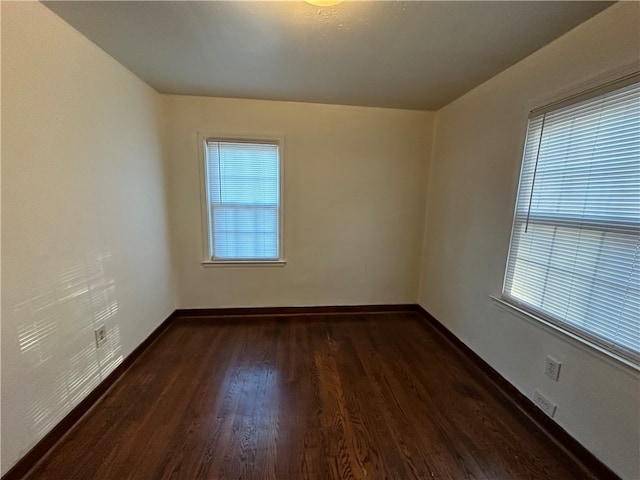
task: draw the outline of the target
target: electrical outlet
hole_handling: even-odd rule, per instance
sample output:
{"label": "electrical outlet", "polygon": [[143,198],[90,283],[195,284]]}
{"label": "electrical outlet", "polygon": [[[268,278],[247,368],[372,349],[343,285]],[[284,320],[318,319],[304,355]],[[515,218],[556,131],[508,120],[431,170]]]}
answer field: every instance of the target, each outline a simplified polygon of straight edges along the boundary
{"label": "electrical outlet", "polygon": [[107,334],[106,327],[103,325],[94,331],[95,335],[96,347],[100,347],[106,342],[107,338]]}
{"label": "electrical outlet", "polygon": [[533,399],[537,406],[543,410],[548,416],[553,417],[555,413],[556,409],[556,405],[543,395],[536,389],[534,393]]}
{"label": "electrical outlet", "polygon": [[545,374],[553,379],[553,380],[558,381],[560,372],[561,364],[560,362],[556,360],[549,356],[547,356],[545,366]]}

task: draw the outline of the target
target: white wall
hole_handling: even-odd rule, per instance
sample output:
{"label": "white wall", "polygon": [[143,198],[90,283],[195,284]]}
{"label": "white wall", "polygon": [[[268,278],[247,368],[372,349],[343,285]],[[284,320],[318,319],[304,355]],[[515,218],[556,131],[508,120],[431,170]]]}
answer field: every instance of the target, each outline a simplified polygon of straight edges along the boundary
{"label": "white wall", "polygon": [[[159,325],[173,310],[161,150],[160,96],[39,3],[2,3],[2,392],[2,473],[4,473]],[[105,323],[110,341],[97,352],[94,343],[94,327]]]}
{"label": "white wall", "polygon": [[[578,88],[591,78],[637,61],[640,48],[640,4],[633,2],[615,5],[449,105],[437,113],[435,143],[428,187],[428,207],[419,303],[530,399],[536,387],[558,404],[556,419],[559,424],[623,478],[640,479],[640,389],[637,375],[496,304],[488,295],[501,293],[528,111],[563,93],[570,87]],[[560,382],[556,383],[542,373],[546,354],[551,354],[563,363]]]}
{"label": "white wall", "polygon": [[[501,290],[528,108],[586,79],[638,59],[638,3],[616,5],[438,112],[433,163],[429,172],[434,113],[355,107],[159,95],[41,5],[2,3],[2,473],[6,471],[150,333],[173,310],[162,157],[166,163],[172,249],[180,308],[202,307],[413,303],[419,295],[420,303],[529,397],[537,387],[559,404],[556,421],[624,478],[640,478],[638,465],[640,393],[636,375],[496,305],[488,296]],[[225,135],[285,135],[285,247],[288,264],[283,267],[202,267],[199,161],[196,131]],[[560,384],[542,375],[544,356],[549,353],[564,362]],[[109,330],[110,344],[96,352],[92,330],[103,322]],[[423,246],[422,242],[426,202],[428,209]]]}
{"label": "white wall", "polygon": [[[433,114],[427,112],[280,102],[177,96],[164,96],[166,121],[166,147],[170,185],[170,212],[175,274],[179,291],[178,303],[181,308],[412,303],[416,301],[424,213],[426,173],[428,164]],[[196,135],[198,131],[211,134],[252,136],[285,135],[284,163],[285,253],[287,264],[283,267],[264,267],[232,266],[205,268],[199,264],[203,258],[200,196],[199,157]]]}

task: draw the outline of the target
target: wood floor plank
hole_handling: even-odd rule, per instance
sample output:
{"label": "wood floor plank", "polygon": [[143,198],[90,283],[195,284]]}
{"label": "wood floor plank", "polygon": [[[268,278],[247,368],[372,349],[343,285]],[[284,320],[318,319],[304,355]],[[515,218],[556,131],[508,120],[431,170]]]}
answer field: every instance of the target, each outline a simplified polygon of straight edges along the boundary
{"label": "wood floor plank", "polygon": [[384,479],[586,479],[594,476],[550,444],[546,436],[504,399],[467,359],[411,312],[390,312],[382,314],[341,314],[272,316],[230,319],[178,318],[106,395],[29,475],[27,479],[83,480],[92,479],[275,479],[279,480]]}

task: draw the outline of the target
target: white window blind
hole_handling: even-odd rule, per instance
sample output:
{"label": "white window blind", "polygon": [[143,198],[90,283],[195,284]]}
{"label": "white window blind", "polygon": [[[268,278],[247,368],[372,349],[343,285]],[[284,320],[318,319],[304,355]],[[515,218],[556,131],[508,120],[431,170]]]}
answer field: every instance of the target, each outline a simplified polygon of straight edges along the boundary
{"label": "white window blind", "polygon": [[505,299],[571,332],[636,363],[640,360],[640,82],[557,109],[532,116],[529,121],[509,255],[503,291]]}
{"label": "white window blind", "polygon": [[209,242],[210,256],[212,261],[261,261],[278,260],[280,256],[280,168],[279,147],[277,143],[256,143],[240,141],[205,140],[206,189],[207,195]]}

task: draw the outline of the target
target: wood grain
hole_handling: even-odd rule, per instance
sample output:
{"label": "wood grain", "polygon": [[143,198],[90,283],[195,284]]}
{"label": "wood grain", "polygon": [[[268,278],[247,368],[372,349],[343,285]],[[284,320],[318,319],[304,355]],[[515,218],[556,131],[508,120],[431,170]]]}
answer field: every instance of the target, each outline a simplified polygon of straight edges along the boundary
{"label": "wood grain", "polygon": [[171,324],[175,317],[175,312],[172,312],[161,324],[112,371],[109,375],[60,421],[29,451],[10,469],[2,476],[2,480],[18,480],[23,478],[44,456],[48,454],[58,441],[66,435],[77,423],[101,398],[109,389],[113,385],[124,375],[127,370],[138,358],[164,331]]}
{"label": "wood grain", "polygon": [[616,474],[534,404],[532,400],[524,395],[452,333],[441,323],[419,305],[415,305],[415,309],[421,316],[425,325],[430,331],[435,330],[461,354],[465,357],[470,373],[486,377],[493,385],[493,391],[497,393],[496,398],[516,416],[523,416],[548,436],[548,441],[552,442],[556,447],[564,450],[577,462],[584,466],[597,478],[601,480],[617,480],[621,478]]}
{"label": "wood grain", "polygon": [[551,447],[547,436],[526,418],[507,407],[503,397],[486,378],[469,369],[468,360],[433,330],[423,326],[416,312],[391,312],[382,314],[296,315],[242,318],[217,318],[209,323],[201,318],[178,318],[93,409],[26,478],[33,479],[367,479],[584,479],[596,478],[560,450]]}

